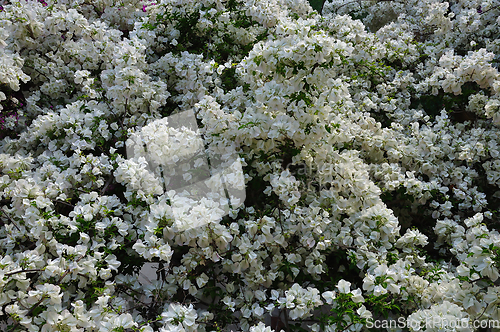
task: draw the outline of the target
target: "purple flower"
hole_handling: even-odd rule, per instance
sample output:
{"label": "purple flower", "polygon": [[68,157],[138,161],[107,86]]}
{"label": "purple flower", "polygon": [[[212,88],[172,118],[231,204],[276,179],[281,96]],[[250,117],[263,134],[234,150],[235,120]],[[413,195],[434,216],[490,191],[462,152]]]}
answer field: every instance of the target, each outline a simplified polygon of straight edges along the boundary
{"label": "purple flower", "polygon": [[147,5],[143,5],[142,10],[144,12],[146,12]]}
{"label": "purple flower", "polygon": [[477,9],[477,13],[482,14],[483,12],[481,7],[480,5]]}

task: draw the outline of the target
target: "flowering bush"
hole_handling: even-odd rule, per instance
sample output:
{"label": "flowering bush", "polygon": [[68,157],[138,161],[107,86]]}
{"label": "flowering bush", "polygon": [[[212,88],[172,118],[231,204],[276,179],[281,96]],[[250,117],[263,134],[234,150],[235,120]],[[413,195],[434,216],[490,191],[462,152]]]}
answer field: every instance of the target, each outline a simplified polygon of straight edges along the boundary
{"label": "flowering bush", "polygon": [[[500,209],[500,33],[500,4],[490,0],[328,1],[319,15],[305,0],[160,0],[156,1],[20,0],[3,2],[0,11],[0,318],[6,331],[294,331],[361,331],[378,319],[406,320],[410,330],[474,330],[473,321],[500,320]],[[221,218],[220,197],[206,197],[196,205],[180,192],[165,191],[165,177],[178,154],[201,149],[208,155],[228,156],[236,150],[244,176],[247,197],[243,203],[232,197]],[[178,130],[167,126],[169,116],[194,111],[199,129]],[[131,142],[148,144],[150,159],[128,154]],[[194,207],[179,223],[178,210],[187,204]],[[166,163],[161,173],[150,169],[153,161]]]}

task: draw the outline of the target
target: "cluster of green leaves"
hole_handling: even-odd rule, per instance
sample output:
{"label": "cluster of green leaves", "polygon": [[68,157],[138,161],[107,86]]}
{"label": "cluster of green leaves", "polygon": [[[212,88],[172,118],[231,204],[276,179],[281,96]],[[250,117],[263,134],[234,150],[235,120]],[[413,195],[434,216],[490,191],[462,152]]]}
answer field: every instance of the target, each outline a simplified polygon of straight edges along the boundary
{"label": "cluster of green leaves", "polygon": [[[450,115],[450,119],[455,123],[461,123],[468,121],[472,123],[478,120],[478,115],[466,110],[471,95],[482,92],[488,95],[488,92],[480,88],[476,82],[467,82],[462,87],[462,93],[458,95],[450,93],[446,93],[440,88],[437,95],[428,94],[422,95],[414,95],[412,96],[410,108],[422,108],[430,118],[432,120],[439,115],[444,108]],[[481,118],[485,119],[485,115]]]}
{"label": "cluster of green leaves", "polygon": [[[180,55],[183,52],[188,52],[194,54],[202,54],[205,58],[214,60],[218,63],[224,63],[231,58],[248,53],[258,41],[262,40],[268,35],[266,30],[252,42],[245,45],[240,44],[226,28],[220,31],[208,28],[200,30],[197,23],[202,19],[200,11],[206,12],[216,7],[203,7],[199,10],[190,12],[181,13],[174,10],[167,10],[165,13],[159,14],[155,17],[154,21],[143,24],[144,29],[160,31],[159,26],[173,26],[177,30],[182,32],[177,39],[177,45],[168,44],[163,51],[155,55],[160,56],[170,52]],[[224,25],[231,25],[238,28],[248,28],[259,24],[241,10],[241,1],[229,0],[225,5],[226,9],[231,12],[231,20]],[[223,12],[219,11],[213,17],[207,16],[206,18],[215,22]],[[220,41],[214,42],[213,35],[221,32]],[[231,75],[230,72],[225,75]]]}
{"label": "cluster of green leaves", "polygon": [[324,6],[325,0],[308,0],[312,8],[317,11],[317,12],[321,14]]}
{"label": "cluster of green leaves", "polygon": [[349,293],[347,294],[342,293],[338,293],[334,301],[334,305],[331,309],[329,314],[321,314],[319,318],[320,320],[320,326],[322,330],[325,330],[325,327],[329,325],[335,325],[337,331],[342,331],[346,330],[353,325],[357,324],[361,324],[366,325],[368,319],[359,317],[356,311],[364,304],[360,303],[357,303],[352,300],[353,295]]}

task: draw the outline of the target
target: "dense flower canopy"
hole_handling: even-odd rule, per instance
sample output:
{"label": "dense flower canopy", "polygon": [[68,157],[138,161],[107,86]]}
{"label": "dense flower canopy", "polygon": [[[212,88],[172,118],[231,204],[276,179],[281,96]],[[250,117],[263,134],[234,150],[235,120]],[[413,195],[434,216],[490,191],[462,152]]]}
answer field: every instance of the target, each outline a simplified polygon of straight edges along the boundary
{"label": "dense flower canopy", "polygon": [[[0,318],[6,331],[293,331],[361,331],[386,318],[408,323],[409,330],[473,330],[483,321],[500,321],[500,130],[500,2],[493,0],[328,1],[319,15],[306,0],[160,0],[156,1],[130,0],[21,0],[0,2],[0,246]],[[183,170],[185,183],[202,178],[193,171],[218,157],[222,168],[234,170],[207,184],[224,189],[195,201],[188,191],[174,190],[170,179]],[[168,126],[173,116],[190,113],[198,126]],[[243,187],[247,197],[236,197],[226,186]],[[242,177],[229,175],[241,170]]]}

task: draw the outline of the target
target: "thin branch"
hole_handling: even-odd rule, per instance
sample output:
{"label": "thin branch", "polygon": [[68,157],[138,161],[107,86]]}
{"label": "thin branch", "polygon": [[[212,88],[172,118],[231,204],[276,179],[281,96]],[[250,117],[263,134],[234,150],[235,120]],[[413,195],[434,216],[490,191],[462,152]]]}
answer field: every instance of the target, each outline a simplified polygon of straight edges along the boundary
{"label": "thin branch", "polygon": [[352,322],[342,330],[340,331],[342,332],[348,330],[353,324],[354,326],[354,322]]}
{"label": "thin branch", "polygon": [[[357,3],[355,2],[359,3],[359,6],[362,7],[361,4],[361,2],[364,0],[355,0],[353,1],[352,1],[345,3],[341,5],[335,9],[337,14],[337,11],[344,6],[349,5],[347,4]],[[379,0],[377,1],[384,2],[398,2],[395,0]],[[323,2],[323,6],[324,8],[324,4]]]}
{"label": "thin branch", "polygon": [[60,200],[56,200],[56,203],[60,203],[71,207],[73,208],[76,207],[72,204],[65,201]]}
{"label": "thin branch", "polygon": [[40,272],[44,270],[42,269],[24,269],[22,270],[10,272],[5,274],[5,276],[9,276],[21,273],[30,272]]}
{"label": "thin branch", "polygon": [[288,317],[287,309],[285,308],[283,311],[285,319],[285,324],[286,332],[290,332],[289,318]]}
{"label": "thin branch", "polygon": [[484,11],[482,11],[478,14],[482,15],[494,9],[500,8],[500,4],[499,6],[495,6],[488,9]]}
{"label": "thin branch", "polygon": [[[136,296],[136,295],[128,293],[125,289],[120,289],[118,290],[125,294],[131,297],[132,298],[136,301],[140,302],[141,303],[145,306],[149,305],[148,304],[141,300],[137,297]],[[137,291],[138,295],[143,295],[138,292]],[[134,291],[133,288],[132,291]]]}
{"label": "thin branch", "polygon": [[[66,271],[60,278],[57,282],[56,284],[60,284],[63,279],[71,272],[71,270],[69,267]],[[84,255],[81,256],[74,262],[77,263],[86,256]]]}
{"label": "thin branch", "polygon": [[[45,299],[50,298],[46,295],[43,295],[39,301],[32,306],[26,315],[27,316],[31,316],[31,315],[34,311]],[[17,320],[15,324],[10,327],[9,331],[15,331],[15,330],[20,324],[21,320]]]}
{"label": "thin branch", "polygon": [[108,188],[111,183],[113,179],[113,175],[110,175],[105,184],[103,188],[101,189],[100,194],[101,196],[105,193],[107,188]]}
{"label": "thin branch", "polygon": [[37,68],[29,66],[30,65],[26,65],[24,66],[36,72],[40,75],[45,77],[46,79],[50,81],[50,79],[46,76],[48,75],[46,75],[37,69]]}
{"label": "thin branch", "polygon": [[19,227],[17,225],[11,218],[3,209],[4,208],[0,208],[0,210],[9,220],[15,227],[18,231],[21,231]]}

